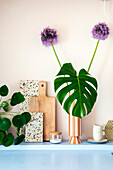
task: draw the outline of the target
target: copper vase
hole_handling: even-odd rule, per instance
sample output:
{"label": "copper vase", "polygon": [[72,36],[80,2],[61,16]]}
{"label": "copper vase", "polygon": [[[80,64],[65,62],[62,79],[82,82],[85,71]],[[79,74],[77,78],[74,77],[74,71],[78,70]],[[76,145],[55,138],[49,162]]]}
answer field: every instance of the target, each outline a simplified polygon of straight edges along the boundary
{"label": "copper vase", "polygon": [[75,117],[71,115],[69,115],[69,136],[71,137],[69,141],[69,143],[74,144],[80,144],[81,142],[80,135],[81,137],[81,119],[77,117]]}

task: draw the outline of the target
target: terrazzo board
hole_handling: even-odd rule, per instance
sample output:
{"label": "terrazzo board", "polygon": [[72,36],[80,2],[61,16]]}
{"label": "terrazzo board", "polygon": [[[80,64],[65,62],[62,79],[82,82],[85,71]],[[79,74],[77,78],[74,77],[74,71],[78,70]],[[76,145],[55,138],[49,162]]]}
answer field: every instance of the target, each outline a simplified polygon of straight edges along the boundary
{"label": "terrazzo board", "polygon": [[[20,134],[25,134],[25,141],[28,142],[43,142],[43,113],[31,113],[31,121],[26,125],[24,127],[20,129]],[[20,80],[20,91],[24,96],[25,97],[25,101],[24,102],[20,104],[20,111],[21,113],[25,112],[29,112],[29,97],[32,96],[38,96],[39,94],[39,81],[37,80]]]}
{"label": "terrazzo board", "polygon": [[25,142],[43,142],[43,113],[31,113],[31,119],[29,123],[25,126]]}
{"label": "terrazzo board", "polygon": [[39,81],[37,80],[20,80],[20,92],[24,95],[25,99],[25,101],[24,102],[20,104],[20,111],[22,112],[26,112],[27,111],[28,113],[29,109],[29,97],[32,96],[38,96],[39,94]]}

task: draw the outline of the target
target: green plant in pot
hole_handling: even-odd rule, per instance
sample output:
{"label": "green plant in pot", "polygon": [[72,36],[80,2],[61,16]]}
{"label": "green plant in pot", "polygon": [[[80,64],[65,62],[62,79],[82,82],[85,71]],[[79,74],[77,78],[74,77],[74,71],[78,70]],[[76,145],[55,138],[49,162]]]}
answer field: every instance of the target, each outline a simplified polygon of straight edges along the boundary
{"label": "green plant in pot", "polygon": [[94,26],[92,33],[93,38],[98,39],[95,49],[88,68],[87,70],[83,68],[79,71],[79,73],[78,74],[71,63],[64,63],[62,66],[61,64],[57,54],[54,47],[58,40],[57,31],[48,27],[44,29],[41,33],[41,38],[43,45],[47,46],[52,46],[54,52],[60,67],[60,70],[56,76],[55,80],[54,81],[54,89],[57,94],[57,98],[59,102],[63,107],[64,110],[69,114],[70,114],[70,109],[73,104],[72,115],[76,117],[81,118],[91,113],[91,111],[96,101],[97,97],[97,90],[98,84],[97,86],[97,81],[94,77],[93,78],[89,72],[98,47],[100,40],[104,40],[108,37],[109,33],[109,29],[107,25],[104,23],[98,23],[100,24]]}
{"label": "green plant in pot", "polygon": [[[15,92],[11,97],[11,98],[7,100],[3,100],[3,97],[6,97],[8,94],[9,90],[7,86],[5,85],[4,85],[0,87],[0,144],[3,144],[6,148],[14,143],[14,145],[18,145],[19,144],[24,140],[25,136],[24,134],[19,134],[19,132],[20,128],[21,128],[30,121],[31,117],[30,113],[29,112],[25,112],[21,114],[16,112],[10,111],[9,110],[10,105],[13,106],[15,106],[25,101],[25,99],[23,95],[19,92]],[[17,135],[16,139],[15,139],[13,134],[12,133],[8,133],[8,129],[11,127],[15,130]],[[6,117],[7,115],[12,117],[12,120]]]}

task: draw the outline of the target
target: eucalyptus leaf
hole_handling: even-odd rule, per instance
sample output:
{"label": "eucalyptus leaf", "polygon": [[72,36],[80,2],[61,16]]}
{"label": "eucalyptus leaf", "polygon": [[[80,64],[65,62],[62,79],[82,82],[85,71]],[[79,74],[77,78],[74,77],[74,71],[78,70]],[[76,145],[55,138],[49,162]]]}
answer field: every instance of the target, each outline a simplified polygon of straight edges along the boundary
{"label": "eucalyptus leaf", "polygon": [[14,140],[14,137],[12,133],[8,133],[10,134],[5,135],[2,141],[2,144],[6,147],[7,147],[13,144]]}
{"label": "eucalyptus leaf", "polygon": [[2,144],[2,141],[5,135],[3,132],[0,132],[0,144]]}
{"label": "eucalyptus leaf", "polygon": [[23,112],[25,113],[20,114],[25,117],[26,121],[26,125],[30,120],[31,118],[31,114],[28,112]]}
{"label": "eucalyptus leaf", "polygon": [[7,131],[11,126],[11,121],[7,118],[0,118],[0,130],[5,131]]}
{"label": "eucalyptus leaf", "polygon": [[[85,69],[82,69],[80,70],[78,76],[76,71],[73,67],[71,63],[65,63],[61,68],[55,80],[54,81],[54,85],[55,93],[57,90],[57,98],[61,105],[63,105],[64,110],[69,114],[70,114],[70,110],[71,106],[73,107],[72,111],[72,115],[77,117],[81,118],[86,115],[90,113],[96,101],[97,95],[97,83],[96,79],[91,76]],[[60,87],[60,91],[59,89]]]}
{"label": "eucalyptus leaf", "polygon": [[25,99],[23,95],[19,92],[16,92],[12,95],[10,104],[13,106],[14,106],[21,103],[25,101]]}
{"label": "eucalyptus leaf", "polygon": [[5,111],[7,112],[8,110],[8,106],[9,106],[8,102],[4,101],[3,101],[1,105],[1,106],[4,110]]}
{"label": "eucalyptus leaf", "polygon": [[14,145],[18,145],[19,144],[24,140],[25,136],[24,134],[23,134],[19,136],[15,139],[14,144]]}
{"label": "eucalyptus leaf", "polygon": [[22,115],[17,115],[13,117],[12,121],[14,125],[14,126],[19,128],[24,127],[22,126],[26,124],[26,118]]}
{"label": "eucalyptus leaf", "polygon": [[7,96],[9,91],[7,86],[5,85],[4,85],[0,87],[0,95],[3,96]]}

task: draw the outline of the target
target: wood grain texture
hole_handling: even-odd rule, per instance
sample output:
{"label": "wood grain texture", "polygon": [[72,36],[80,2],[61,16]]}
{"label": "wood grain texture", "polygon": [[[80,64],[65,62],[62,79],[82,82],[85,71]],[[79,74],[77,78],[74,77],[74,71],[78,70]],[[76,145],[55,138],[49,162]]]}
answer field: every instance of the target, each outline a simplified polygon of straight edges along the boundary
{"label": "wood grain texture", "polygon": [[44,127],[44,131],[43,138],[44,136],[44,141],[49,141],[49,137],[50,131],[55,131],[56,123],[56,119],[55,121],[56,115],[56,98],[54,97],[50,97],[46,96],[46,94],[47,82],[43,81],[40,81],[39,84],[39,96],[30,96],[29,101],[29,112],[42,112],[44,113],[43,117]]}

